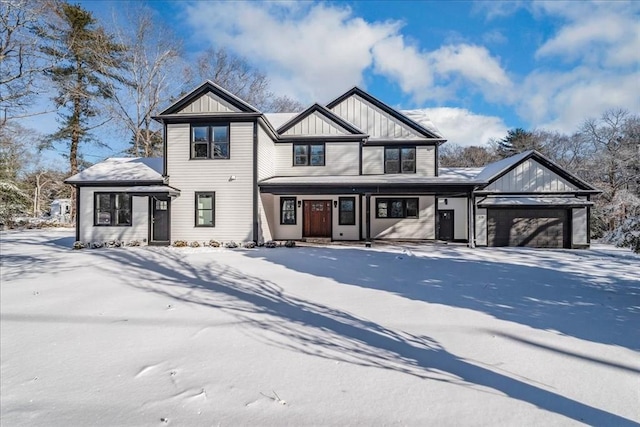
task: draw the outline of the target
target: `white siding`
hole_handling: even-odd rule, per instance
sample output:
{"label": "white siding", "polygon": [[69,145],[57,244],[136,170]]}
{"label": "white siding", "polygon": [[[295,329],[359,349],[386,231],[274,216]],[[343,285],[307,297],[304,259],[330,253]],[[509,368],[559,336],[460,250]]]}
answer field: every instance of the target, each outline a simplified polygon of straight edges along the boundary
{"label": "white siding", "polygon": [[384,147],[380,146],[364,146],[362,154],[363,158],[363,175],[371,175],[384,174]]}
{"label": "white siding", "polygon": [[588,241],[587,238],[588,234],[587,221],[587,208],[573,208],[572,211],[572,245],[588,245]]}
{"label": "white siding", "polygon": [[259,221],[258,232],[259,234],[257,240],[260,242],[264,242],[273,240],[273,227],[274,217],[273,208],[274,204],[273,201],[274,197],[272,194],[262,193],[258,199],[258,211],[259,215],[258,217]]}
{"label": "white siding", "polygon": [[476,208],[476,221],[475,225],[476,245],[481,246],[487,246],[487,210],[484,208]]}
{"label": "white siding", "polygon": [[331,109],[336,115],[349,122],[366,134],[369,134],[371,139],[427,139],[392,116],[358,96],[354,94]]}
{"label": "white siding", "polygon": [[569,192],[578,190],[574,186],[533,159],[530,159],[516,166],[515,168],[493,183],[486,187],[486,190],[490,190],[502,192]]}
{"label": "white siding", "polygon": [[318,112],[314,112],[297,123],[283,134],[286,135],[339,135],[350,134],[347,130],[330,120],[326,117]]}
{"label": "white siding", "polygon": [[[253,240],[253,126],[252,122],[230,123],[230,160],[190,160],[190,124],[171,124],[167,126],[167,169],[171,185],[181,190],[181,195],[171,203],[171,240],[205,241],[212,239],[223,241],[233,240],[239,242]],[[195,227],[195,192],[215,191],[215,228]]]}
{"label": "white siding", "polygon": [[376,195],[371,197],[371,237],[381,239],[381,238],[400,239],[435,239],[435,196],[419,196],[419,213],[418,218],[405,218],[401,219],[391,218],[376,218],[376,198],[415,198],[415,195],[406,195],[380,196]]}
{"label": "white siding", "polygon": [[451,198],[443,197],[438,199],[438,210],[454,210],[454,239],[466,240],[468,235],[468,213],[467,198]]}
{"label": "white siding", "polygon": [[[361,217],[359,209],[359,196],[351,194],[337,195],[293,195],[272,196],[272,207],[271,218],[268,223],[272,226],[272,234],[274,239],[279,240],[286,240],[290,239],[297,240],[302,239],[303,229],[303,212],[304,200],[332,200],[332,240],[360,240],[358,220]],[[333,207],[334,203],[339,203],[339,197],[355,197],[356,221],[356,225],[339,225],[339,208]],[[296,206],[296,224],[288,225],[284,225],[280,224],[280,201],[281,197],[296,197],[301,206]],[[264,203],[268,203],[266,198],[262,198]]]}
{"label": "white siding", "polygon": [[200,113],[217,113],[238,112],[239,110],[235,107],[212,93],[205,93],[178,112],[181,114]]}
{"label": "white siding", "polygon": [[258,130],[258,180],[266,179],[275,175],[276,168],[275,165],[275,153],[276,149],[274,143],[267,133],[259,125]]}
{"label": "white siding", "polygon": [[293,166],[293,143],[278,143],[275,148],[276,152],[276,176],[307,176],[330,175],[359,175],[359,142],[331,142],[325,144],[325,166]]}
{"label": "white siding", "polygon": [[126,242],[133,240],[137,240],[141,243],[147,242],[148,236],[148,197],[144,196],[136,196],[132,197],[132,226],[94,226],[94,192],[122,192],[123,188],[119,187],[80,187],[80,207],[78,213],[81,220],[79,234],[80,241],[85,242],[103,242],[111,240],[123,240]]}
{"label": "white siding", "polygon": [[[371,175],[384,174],[384,146],[363,146],[363,175]],[[435,176],[435,147],[431,146],[416,146],[416,175],[423,176]]]}
{"label": "white siding", "polygon": [[416,149],[416,174],[420,176],[435,176],[435,154],[436,150],[434,146],[417,146]]}

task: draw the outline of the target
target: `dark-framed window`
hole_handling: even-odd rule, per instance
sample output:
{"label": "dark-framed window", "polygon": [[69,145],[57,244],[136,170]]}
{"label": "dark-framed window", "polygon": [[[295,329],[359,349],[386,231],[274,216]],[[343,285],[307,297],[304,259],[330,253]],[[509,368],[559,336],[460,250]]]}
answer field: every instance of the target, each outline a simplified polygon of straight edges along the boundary
{"label": "dark-framed window", "polygon": [[376,198],[376,218],[418,218],[419,204],[418,198]]}
{"label": "dark-framed window", "polygon": [[194,124],[191,127],[191,159],[230,159],[230,127],[228,123],[218,123],[206,125]]}
{"label": "dark-framed window", "polygon": [[118,192],[106,193],[108,192],[96,192],[94,195],[94,226],[132,226],[132,196],[129,194]]}
{"label": "dark-framed window", "polygon": [[356,225],[355,202],[355,197],[339,197],[339,225]]}
{"label": "dark-framed window", "polygon": [[414,173],[416,172],[416,147],[385,147],[385,174]]}
{"label": "dark-framed window", "polygon": [[215,192],[195,192],[195,227],[215,227]]}
{"label": "dark-framed window", "polygon": [[293,155],[294,159],[293,164],[295,166],[325,166],[325,143],[318,143],[316,144],[293,144]]}
{"label": "dark-framed window", "polygon": [[285,225],[295,225],[297,221],[297,211],[296,207],[297,201],[296,197],[280,197],[280,224]]}

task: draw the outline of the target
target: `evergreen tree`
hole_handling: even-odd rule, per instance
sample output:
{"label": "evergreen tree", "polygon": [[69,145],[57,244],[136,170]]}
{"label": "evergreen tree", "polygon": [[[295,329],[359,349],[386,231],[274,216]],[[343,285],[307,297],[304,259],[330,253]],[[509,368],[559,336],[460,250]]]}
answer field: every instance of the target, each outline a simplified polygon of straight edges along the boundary
{"label": "evergreen tree", "polygon": [[542,147],[540,140],[535,133],[519,128],[509,130],[506,137],[497,141],[497,152],[500,157],[505,158],[521,152],[533,149],[534,150],[541,151]]}
{"label": "evergreen tree", "polygon": [[113,41],[113,37],[97,24],[91,13],[78,5],[71,5],[64,2],[58,4],[55,11],[55,20],[47,24],[47,32],[43,35],[46,42],[42,49],[43,53],[52,58],[56,65],[46,72],[59,92],[54,99],[56,105],[60,110],[59,114],[61,127],[54,134],[50,135],[47,146],[57,142],[66,142],[69,147],[70,174],[78,173],[78,149],[81,143],[91,140],[90,131],[99,125],[93,119],[100,115],[95,102],[101,98],[108,98],[113,95],[108,82],[114,80],[123,80],[118,74],[125,62],[125,47]]}

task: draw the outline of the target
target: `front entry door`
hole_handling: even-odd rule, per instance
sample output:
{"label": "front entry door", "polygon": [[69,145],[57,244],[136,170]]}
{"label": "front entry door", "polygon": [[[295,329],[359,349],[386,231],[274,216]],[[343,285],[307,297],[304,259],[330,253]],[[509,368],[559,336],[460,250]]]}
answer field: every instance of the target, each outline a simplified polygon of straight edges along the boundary
{"label": "front entry door", "polygon": [[438,240],[452,241],[454,238],[454,210],[438,210]]}
{"label": "front entry door", "polygon": [[303,237],[331,237],[331,200],[304,200],[303,225]]}
{"label": "front entry door", "polygon": [[152,214],[151,219],[151,239],[152,243],[163,244],[163,243],[168,244],[169,240],[169,209],[170,199],[157,199],[152,196],[151,201],[152,208],[151,210]]}

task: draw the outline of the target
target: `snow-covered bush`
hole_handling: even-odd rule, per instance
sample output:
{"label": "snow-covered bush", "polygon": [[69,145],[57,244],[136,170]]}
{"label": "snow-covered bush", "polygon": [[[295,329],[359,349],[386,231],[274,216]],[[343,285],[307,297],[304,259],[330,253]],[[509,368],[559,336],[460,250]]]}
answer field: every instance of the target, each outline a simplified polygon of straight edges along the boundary
{"label": "snow-covered bush", "polygon": [[90,244],[90,248],[93,249],[97,249],[105,247],[103,242],[93,242]]}
{"label": "snow-covered bush", "polygon": [[256,243],[252,241],[247,242],[243,243],[243,248],[252,249],[256,247]]}
{"label": "snow-covered bush", "polygon": [[184,240],[175,240],[173,244],[174,247],[186,247],[188,246],[188,242]]}
{"label": "snow-covered bush", "polygon": [[220,242],[217,241],[212,239],[212,240],[209,241],[208,245],[211,247],[219,247],[221,246]]}
{"label": "snow-covered bush", "polygon": [[232,241],[225,243],[224,247],[227,248],[237,248],[238,246],[238,244],[233,241]]}
{"label": "snow-covered bush", "polygon": [[117,240],[111,240],[113,241],[108,241],[105,245],[106,247],[111,248],[121,247],[123,244],[123,243]]}
{"label": "snow-covered bush", "polygon": [[194,242],[190,242],[189,246],[193,248],[196,248],[201,246],[199,242],[197,241],[192,241]]}
{"label": "snow-covered bush", "polygon": [[126,246],[132,247],[139,246],[140,246],[140,242],[137,240],[132,240],[128,242]]}
{"label": "snow-covered bush", "polygon": [[278,246],[276,241],[271,240],[266,242],[265,242],[264,246],[267,248],[276,248]]}
{"label": "snow-covered bush", "polygon": [[83,242],[79,241],[75,241],[73,244],[73,249],[76,250],[82,249],[86,247],[86,246]]}
{"label": "snow-covered bush", "polygon": [[604,240],[619,247],[629,247],[636,253],[640,253],[640,215],[628,218],[618,227],[612,232],[605,236]]}
{"label": "snow-covered bush", "polygon": [[289,240],[285,242],[284,246],[288,248],[292,248],[296,246],[296,245],[295,241],[291,240]]}

